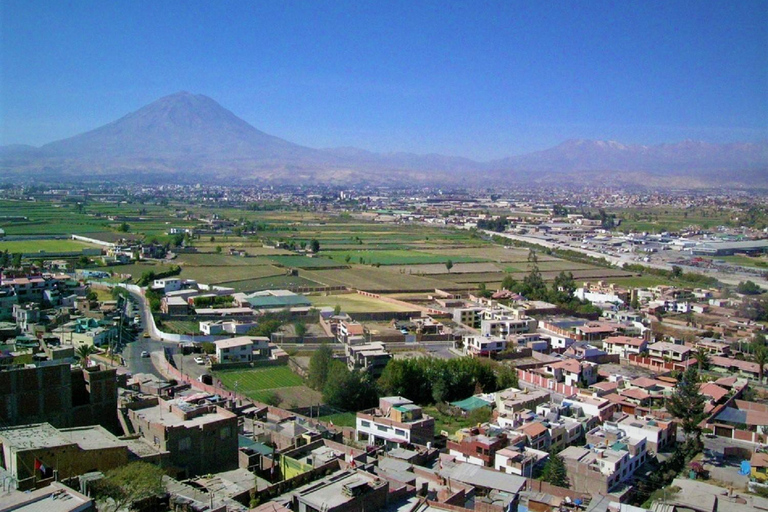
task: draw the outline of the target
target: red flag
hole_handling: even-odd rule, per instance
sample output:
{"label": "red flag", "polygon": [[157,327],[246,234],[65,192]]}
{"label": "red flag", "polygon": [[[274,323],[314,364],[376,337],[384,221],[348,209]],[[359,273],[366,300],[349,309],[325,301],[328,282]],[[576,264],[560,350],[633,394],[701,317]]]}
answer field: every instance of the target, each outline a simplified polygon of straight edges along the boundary
{"label": "red flag", "polygon": [[34,466],[35,471],[39,471],[42,469],[43,465],[41,461],[36,458],[35,457]]}

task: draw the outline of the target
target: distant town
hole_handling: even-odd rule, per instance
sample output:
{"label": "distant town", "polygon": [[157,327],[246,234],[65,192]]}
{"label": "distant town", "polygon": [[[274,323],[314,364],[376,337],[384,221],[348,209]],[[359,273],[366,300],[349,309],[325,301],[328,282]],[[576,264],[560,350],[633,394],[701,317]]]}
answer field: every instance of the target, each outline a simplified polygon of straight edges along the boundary
{"label": "distant town", "polygon": [[747,511],[768,509],[768,343],[768,200],[750,191],[620,188],[568,185],[483,189],[398,187],[67,184],[53,185],[0,185],[0,512],[114,510],[227,512],[604,512]]}

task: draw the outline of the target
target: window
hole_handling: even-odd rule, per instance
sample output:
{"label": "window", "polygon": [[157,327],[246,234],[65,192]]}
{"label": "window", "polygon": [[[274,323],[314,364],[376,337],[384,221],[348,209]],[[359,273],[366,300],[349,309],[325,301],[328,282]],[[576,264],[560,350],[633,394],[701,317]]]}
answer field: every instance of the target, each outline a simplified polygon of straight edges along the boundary
{"label": "window", "polygon": [[364,427],[370,427],[371,425],[372,424],[368,421],[364,420],[361,421],[361,426]]}
{"label": "window", "polygon": [[191,437],[187,437],[180,440],[179,439],[178,447],[179,451],[185,451],[190,449],[191,447]]}
{"label": "window", "polygon": [[399,436],[405,436],[406,434],[406,432],[404,430],[395,428],[395,434]]}
{"label": "window", "polygon": [[223,427],[220,431],[220,439],[226,439],[230,437],[230,427]]}
{"label": "window", "polygon": [[387,426],[379,425],[377,424],[376,426],[379,431],[381,431],[385,432],[389,430],[389,427]]}

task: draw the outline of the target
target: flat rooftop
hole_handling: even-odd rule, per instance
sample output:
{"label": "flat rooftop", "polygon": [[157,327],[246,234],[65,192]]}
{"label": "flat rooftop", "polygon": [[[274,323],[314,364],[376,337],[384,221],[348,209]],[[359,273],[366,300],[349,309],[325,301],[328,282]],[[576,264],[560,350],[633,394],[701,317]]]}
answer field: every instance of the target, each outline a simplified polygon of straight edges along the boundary
{"label": "flat rooftop", "polygon": [[58,429],[47,423],[36,424],[10,427],[0,430],[0,439],[4,444],[17,450],[23,450],[47,448],[76,444],[75,442],[68,439],[61,434]]}
{"label": "flat rooftop", "polygon": [[187,428],[198,427],[210,423],[227,419],[235,416],[231,413],[213,412],[200,415],[186,420],[174,413],[168,411],[167,405],[157,405],[151,407],[135,410],[137,417],[153,423],[162,424],[166,426],[183,426]]}
{"label": "flat rooftop", "polygon": [[315,482],[295,491],[299,496],[299,499],[319,510],[324,509],[331,509],[353,500],[344,494],[344,488],[348,486],[353,486],[364,484],[370,484],[377,486],[376,482],[378,479],[373,475],[360,471],[354,471],[350,472],[343,472],[332,475],[318,482]]}

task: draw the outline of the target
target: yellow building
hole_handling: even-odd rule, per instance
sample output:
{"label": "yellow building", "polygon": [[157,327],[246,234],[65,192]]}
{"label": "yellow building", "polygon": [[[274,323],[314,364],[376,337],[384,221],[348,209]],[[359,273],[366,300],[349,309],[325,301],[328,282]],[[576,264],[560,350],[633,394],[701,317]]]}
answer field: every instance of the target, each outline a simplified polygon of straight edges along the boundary
{"label": "yellow building", "polygon": [[764,453],[754,453],[751,458],[750,462],[751,468],[751,472],[750,476],[751,480],[763,483],[768,481],[768,454]]}

